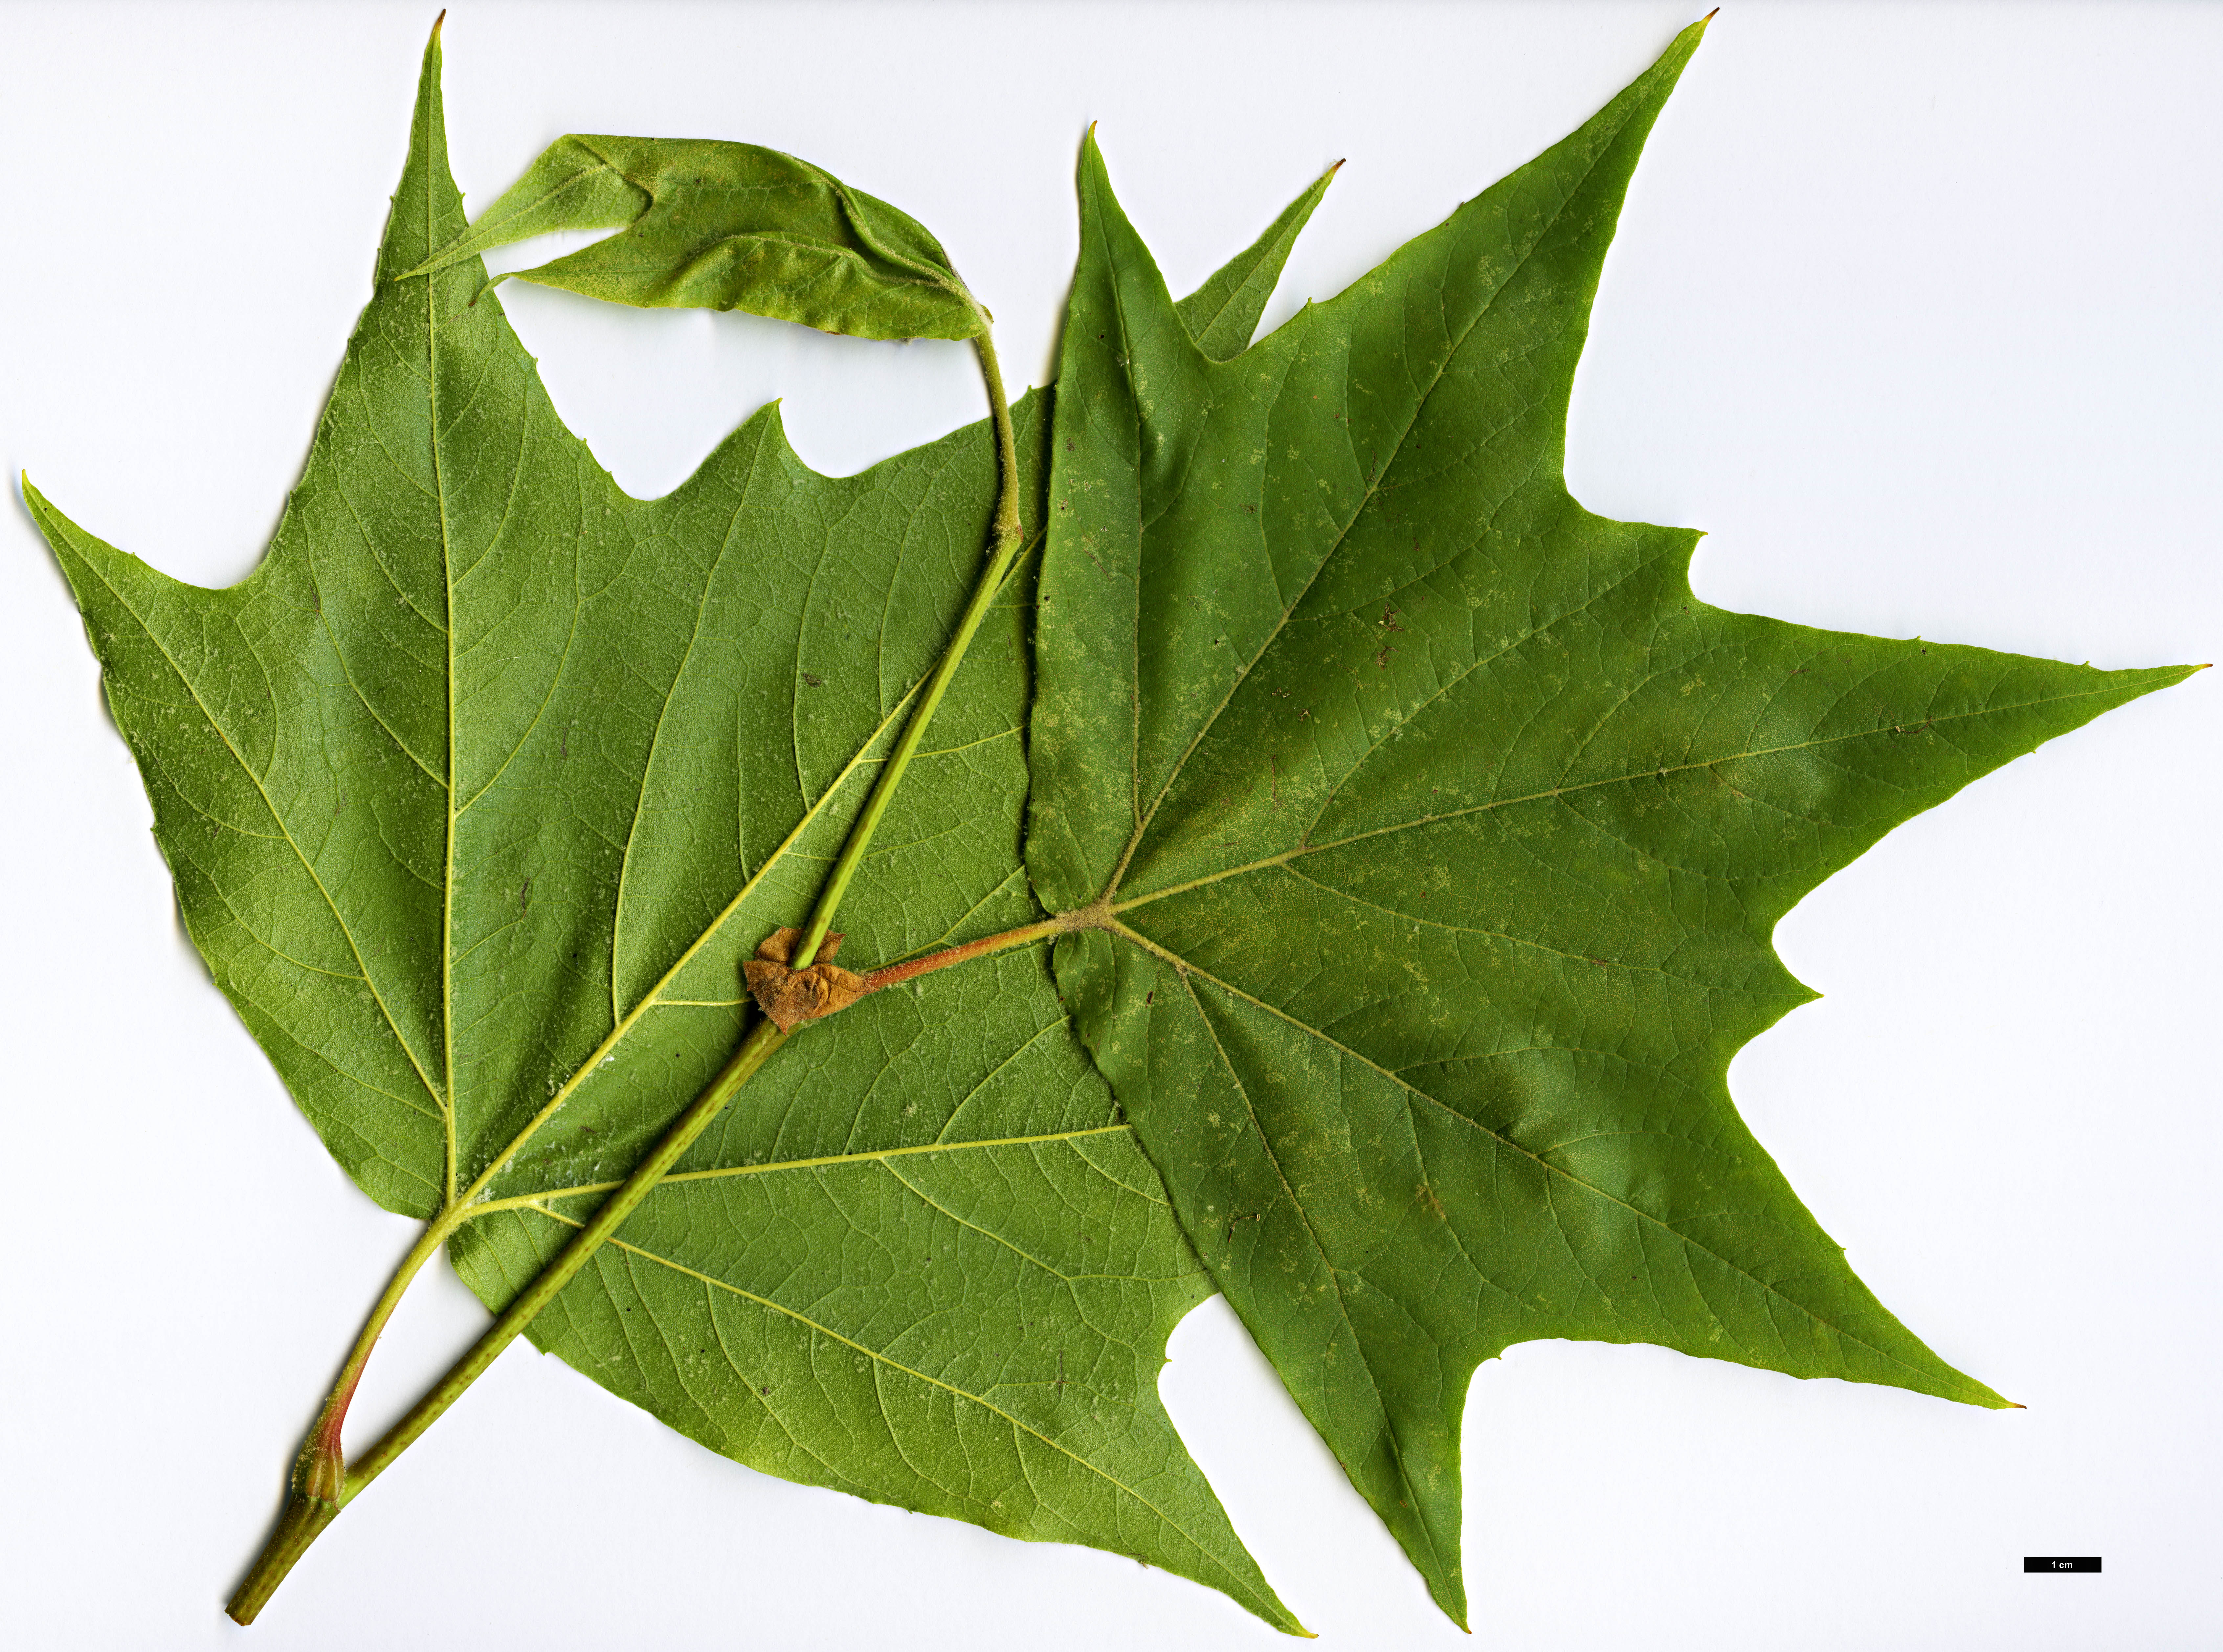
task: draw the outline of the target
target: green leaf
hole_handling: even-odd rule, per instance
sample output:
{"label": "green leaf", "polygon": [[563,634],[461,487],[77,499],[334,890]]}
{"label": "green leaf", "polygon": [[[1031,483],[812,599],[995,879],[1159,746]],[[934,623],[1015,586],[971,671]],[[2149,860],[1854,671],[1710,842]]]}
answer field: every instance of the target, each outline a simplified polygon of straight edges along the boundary
{"label": "green leaf", "polygon": [[[743,1018],[738,964],[770,930],[803,918],[877,764],[982,565],[996,465],[982,426],[840,480],[805,467],[766,408],[663,500],[627,498],[559,421],[474,259],[405,279],[463,227],[445,155],[434,40],[371,298],[268,558],[229,590],[186,586],[98,540],[25,489],[82,608],[116,720],[142,766],[186,925],[214,974],[339,1163],[387,1209],[464,1223],[450,1245],[456,1266],[490,1306],[504,1303],[734,1048]],[[535,1340],[708,1446],[766,1472],[1036,1538],[1094,1544],[1196,1579],[1294,1631],[1164,1414],[1155,1388],[1167,1333],[1209,1287],[1117,1108],[1059,1012],[1040,952],[1023,952],[941,989],[930,1013],[910,992],[888,991],[798,1039],[533,1327]],[[850,959],[890,960],[1033,914],[1018,868],[1026,616],[1016,594],[984,627],[844,910]],[[1040,397],[1017,410],[1031,478],[1045,428]]]}
{"label": "green leaf", "polygon": [[727,142],[570,135],[557,140],[486,213],[408,274],[443,272],[492,249],[552,231],[618,228],[621,232],[556,261],[506,276],[637,306],[737,309],[837,333],[879,339],[967,339],[982,334],[987,322],[936,240],[909,215],[792,156],[757,146]]}
{"label": "green leaf", "polygon": [[1695,27],[1597,117],[1353,285],[1229,361],[1198,347],[1112,194],[1093,139],[1081,161],[1082,251],[1063,344],[1038,631],[1028,866],[1040,899],[1089,926],[1057,942],[1056,980],[1206,1264],[1302,1408],[1455,1619],[1464,1620],[1458,1429],[1473,1369],[1514,1342],[1547,1337],[1648,1342],[1797,1375],[1886,1383],[1983,1406],[2007,1403],[1933,1353],[1873,1299],[1733,1111],[1724,1075],[1736,1049],[1810,995],[1773,953],[1773,925],[1802,896],[1898,824],[1999,765],[2192,669],[2105,672],[1968,648],[1831,634],[1709,608],[1686,583],[1695,533],[1599,519],[1574,502],[1561,478],[1567,400],[1603,257],[1639,148],[1700,35]]}

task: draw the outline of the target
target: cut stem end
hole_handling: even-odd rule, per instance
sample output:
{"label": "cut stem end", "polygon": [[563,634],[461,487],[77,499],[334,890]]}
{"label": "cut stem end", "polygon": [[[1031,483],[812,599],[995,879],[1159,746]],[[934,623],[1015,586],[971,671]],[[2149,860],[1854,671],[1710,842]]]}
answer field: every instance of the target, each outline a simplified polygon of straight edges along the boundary
{"label": "cut stem end", "polygon": [[296,1491],[290,1495],[269,1540],[225,1608],[228,1616],[243,1627],[251,1624],[299,1560],[339,1511],[342,1504],[336,1498],[315,1498]]}

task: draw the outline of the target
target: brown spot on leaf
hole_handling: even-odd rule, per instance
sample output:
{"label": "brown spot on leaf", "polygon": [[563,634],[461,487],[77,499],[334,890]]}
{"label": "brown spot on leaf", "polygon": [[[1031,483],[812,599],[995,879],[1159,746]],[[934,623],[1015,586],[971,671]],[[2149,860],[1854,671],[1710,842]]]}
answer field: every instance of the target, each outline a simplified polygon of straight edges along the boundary
{"label": "brown spot on leaf", "polygon": [[759,944],[755,957],[743,963],[744,978],[760,1008],[784,1033],[809,1020],[822,1018],[853,1004],[867,991],[865,977],[830,963],[843,937],[829,932],[818,948],[818,961],[802,971],[790,968],[788,962],[801,932],[784,926]]}

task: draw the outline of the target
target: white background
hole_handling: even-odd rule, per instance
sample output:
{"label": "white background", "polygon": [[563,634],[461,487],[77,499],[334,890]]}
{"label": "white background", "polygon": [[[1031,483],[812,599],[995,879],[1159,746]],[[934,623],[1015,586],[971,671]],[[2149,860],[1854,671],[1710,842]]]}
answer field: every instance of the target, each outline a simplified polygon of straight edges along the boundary
{"label": "white background", "polygon": [[[2217,1043],[2219,676],[2113,713],[1905,828],[1793,913],[1778,939],[1794,972],[1828,994],[1752,1045],[1731,1073],[1742,1111],[1879,1295],[1945,1356],[2031,1409],[1993,1414],[1875,1387],[1793,1380],[1645,1348],[1529,1344],[1478,1375],[1466,1419],[1471,1642],[1446,1624],[1218,1302],[1178,1334],[1163,1391],[1240,1530],[1294,1610],[1338,1649],[2161,1651],[2219,1645]],[[2223,9],[2195,5],[1821,5],[1732,0],[1657,128],[1611,256],[1574,403],[1570,481],[1595,510],[1709,529],[1694,580],[1710,601],[1811,623],[2131,665],[2215,659],[2221,649]],[[181,937],[135,778],[57,571],[16,501],[0,513],[0,999],[9,1246],[0,1324],[0,1623],[13,1646],[169,1650],[233,1643],[218,1605],[261,1539],[299,1432],[410,1228],[373,1207],[333,1168]],[[1012,378],[1044,379],[1074,243],[1070,169],[1086,120],[1178,292],[1238,248],[1329,161],[1348,156],[1267,318],[1329,293],[1591,113],[1687,23],[1698,4],[531,6],[463,3],[446,27],[452,161],[477,206],[566,129],[745,138],[799,152],[921,218],[996,312]],[[229,583],[260,556],[366,290],[432,5],[0,5],[0,453],[90,529],[187,579]],[[1216,1594],[1101,1553],[1009,1540],[767,1479],[709,1454],[521,1345],[319,1542],[250,1635],[257,1648],[1262,1649],[1282,1643]],[[980,393],[961,347],[837,342],[744,318],[630,312],[513,285],[503,296],[565,416],[633,492],[664,491],[756,404],[779,394],[804,457],[843,472],[979,415]],[[376,1361],[356,1423],[389,1418],[484,1320],[437,1266]],[[2022,1554],[2103,1554],[2101,1577],[2025,1577]]]}

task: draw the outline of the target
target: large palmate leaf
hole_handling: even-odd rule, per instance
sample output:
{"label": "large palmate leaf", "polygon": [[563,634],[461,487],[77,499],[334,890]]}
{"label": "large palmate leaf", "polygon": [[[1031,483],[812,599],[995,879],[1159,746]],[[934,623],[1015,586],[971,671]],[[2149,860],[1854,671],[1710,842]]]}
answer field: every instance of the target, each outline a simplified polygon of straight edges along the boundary
{"label": "large palmate leaf", "polygon": [[[875,766],[980,568],[996,476],[982,426],[843,480],[803,465],[766,409],[664,500],[627,498],[559,421],[473,259],[431,279],[398,280],[465,227],[446,160],[434,41],[375,282],[299,483],[262,565],[230,590],[185,586],[91,536],[26,489],[84,613],[117,721],[142,766],[186,924],[216,976],[341,1164],[388,1210],[462,1225],[450,1244],[457,1268],[490,1305],[502,1304],[732,1050],[744,1019],[738,964],[769,930],[803,917]],[[1193,1577],[1293,1630],[1174,1432],[1155,1390],[1167,1333],[1210,1286],[1031,952],[1002,959],[943,987],[931,1014],[912,993],[887,992],[797,1041],[532,1328],[541,1345],[711,1447],[771,1472],[1030,1536],[1094,1544]],[[1016,596],[978,638],[843,912],[851,955],[885,961],[1034,915],[1017,861],[1028,674]],[[1019,408],[1030,517],[1044,418],[1038,400]]]}
{"label": "large palmate leaf", "polygon": [[1229,361],[1196,347],[1089,145],[1080,167],[1084,244],[1062,353],[1039,620],[1028,865],[1041,900],[1085,925],[1056,943],[1055,978],[1214,1278],[1449,1614],[1463,1618],[1458,1427],[1476,1364],[1528,1338],[1645,1341],[1795,1374],[1881,1382],[1985,1406],[2006,1403],[1932,1353],[1868,1293],[1731,1109],[1724,1071],[1736,1048],[1809,996],[1771,949],[1773,925],[1800,897],[1899,823],[2044,741],[2188,672],[2108,672],[1963,648],[1829,634],[1706,607],[1685,582],[1694,533],[1598,519],[1562,482],[1565,413],[1601,264],[1639,148],[1699,35],[1695,28],[1596,118],[1356,283]]}

